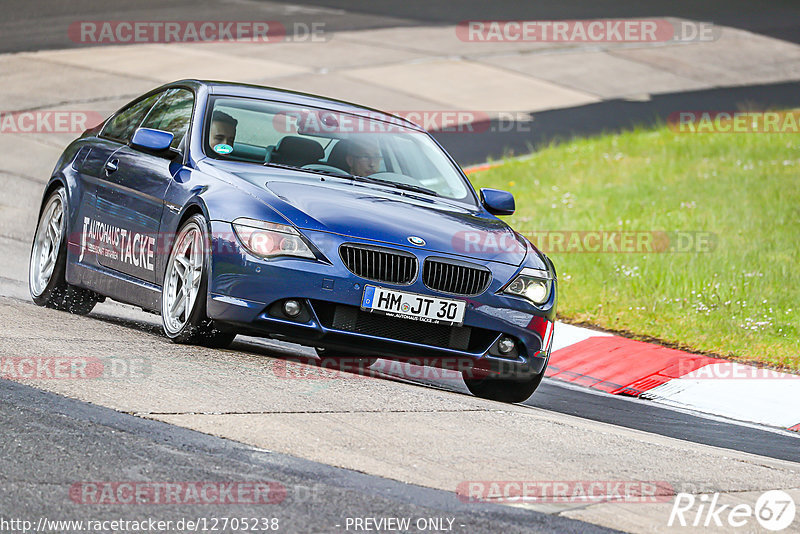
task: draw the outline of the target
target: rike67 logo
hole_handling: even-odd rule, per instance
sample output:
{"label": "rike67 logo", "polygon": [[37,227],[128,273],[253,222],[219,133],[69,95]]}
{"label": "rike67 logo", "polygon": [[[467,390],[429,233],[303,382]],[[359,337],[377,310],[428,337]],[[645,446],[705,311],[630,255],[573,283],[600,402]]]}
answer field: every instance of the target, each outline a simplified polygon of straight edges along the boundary
{"label": "rike67 logo", "polygon": [[678,493],[675,498],[668,522],[668,527],[721,527],[726,529],[748,527],[747,531],[752,531],[754,518],[765,530],[776,532],[786,530],[793,522],[796,515],[796,506],[792,497],[784,491],[772,490],[766,492],[759,497],[754,506],[746,503],[733,504],[720,504],[720,493],[696,496],[688,493]]}

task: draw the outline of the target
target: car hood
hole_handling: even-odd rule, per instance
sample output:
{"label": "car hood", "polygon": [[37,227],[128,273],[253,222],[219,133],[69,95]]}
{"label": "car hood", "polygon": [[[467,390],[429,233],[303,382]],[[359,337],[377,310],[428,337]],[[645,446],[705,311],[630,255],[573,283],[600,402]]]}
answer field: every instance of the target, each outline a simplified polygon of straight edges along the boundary
{"label": "car hood", "polygon": [[[263,187],[281,200],[276,208],[300,229],[329,232],[351,237],[437,252],[518,265],[525,259],[526,247],[520,244],[514,232],[502,221],[483,212],[448,202],[426,200],[419,195],[398,190],[390,191],[367,184],[327,179],[303,181],[274,179],[265,183]],[[422,238],[426,244],[417,247],[408,240],[413,236]]]}

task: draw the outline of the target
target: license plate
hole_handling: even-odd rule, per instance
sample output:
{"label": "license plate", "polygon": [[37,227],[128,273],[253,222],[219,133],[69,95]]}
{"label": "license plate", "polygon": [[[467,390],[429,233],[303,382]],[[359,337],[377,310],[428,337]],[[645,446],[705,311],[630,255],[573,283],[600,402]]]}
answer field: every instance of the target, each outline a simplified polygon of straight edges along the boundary
{"label": "license plate", "polygon": [[361,308],[368,311],[405,319],[435,324],[452,325],[460,325],[463,321],[466,306],[466,302],[461,300],[441,298],[387,289],[375,286],[367,285],[362,296]]}

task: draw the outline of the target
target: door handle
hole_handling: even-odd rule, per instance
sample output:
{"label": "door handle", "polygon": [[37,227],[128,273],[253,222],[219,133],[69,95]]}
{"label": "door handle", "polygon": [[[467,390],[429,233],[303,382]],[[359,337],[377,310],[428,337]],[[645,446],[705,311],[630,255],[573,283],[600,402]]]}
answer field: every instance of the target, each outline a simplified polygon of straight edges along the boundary
{"label": "door handle", "polygon": [[106,162],[105,167],[106,173],[110,174],[118,170],[118,165],[119,161],[118,159],[114,159]]}

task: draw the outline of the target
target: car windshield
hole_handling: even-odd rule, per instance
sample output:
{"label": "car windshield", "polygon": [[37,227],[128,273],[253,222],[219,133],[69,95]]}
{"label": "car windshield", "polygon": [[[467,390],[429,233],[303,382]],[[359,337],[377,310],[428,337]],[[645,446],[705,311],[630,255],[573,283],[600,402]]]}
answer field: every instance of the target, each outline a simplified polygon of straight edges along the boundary
{"label": "car windshield", "polygon": [[206,118],[204,148],[206,155],[214,158],[247,162],[263,165],[298,168],[305,171],[344,178],[475,204],[474,195],[459,170],[428,134],[408,127],[401,118],[389,122],[382,113],[367,117],[329,110],[247,98],[218,96],[213,98]]}

